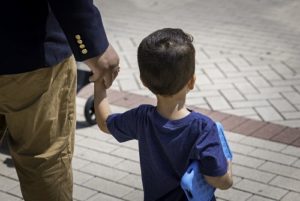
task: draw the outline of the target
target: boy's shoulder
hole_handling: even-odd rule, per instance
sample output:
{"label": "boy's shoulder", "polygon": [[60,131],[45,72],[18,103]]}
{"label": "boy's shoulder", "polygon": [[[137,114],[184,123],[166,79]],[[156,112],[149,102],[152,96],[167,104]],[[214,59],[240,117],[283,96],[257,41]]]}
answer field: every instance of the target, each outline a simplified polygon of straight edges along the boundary
{"label": "boy's shoulder", "polygon": [[216,122],[213,120],[208,116],[196,111],[192,110],[189,110],[192,112],[196,119],[197,119],[202,122],[207,123],[215,124],[214,123]]}

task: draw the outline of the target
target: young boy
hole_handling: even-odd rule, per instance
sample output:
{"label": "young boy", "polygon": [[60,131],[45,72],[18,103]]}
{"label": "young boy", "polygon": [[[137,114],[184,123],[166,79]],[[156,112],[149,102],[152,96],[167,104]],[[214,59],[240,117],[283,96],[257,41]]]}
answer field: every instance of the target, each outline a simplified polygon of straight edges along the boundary
{"label": "young boy", "polygon": [[[95,83],[95,111],[98,125],[102,131],[112,134],[119,142],[123,142],[134,139],[138,140],[139,146],[141,170],[145,201],[183,201],[188,200],[180,186],[180,180],[192,160],[199,160],[201,171],[207,182],[213,186],[220,189],[228,189],[232,185],[231,162],[227,161],[223,153],[217,131],[216,124],[209,118],[201,114],[190,110],[185,107],[186,94],[195,87],[195,50],[192,43],[192,37],[179,29],[166,28],[157,31],[146,37],[141,43],[138,48],[138,62],[140,73],[140,78],[143,84],[152,92],[157,96],[157,106],[147,105],[142,105],[138,107],[121,114],[111,114],[106,96],[105,84],[99,82]],[[212,200],[216,200],[214,196]]]}

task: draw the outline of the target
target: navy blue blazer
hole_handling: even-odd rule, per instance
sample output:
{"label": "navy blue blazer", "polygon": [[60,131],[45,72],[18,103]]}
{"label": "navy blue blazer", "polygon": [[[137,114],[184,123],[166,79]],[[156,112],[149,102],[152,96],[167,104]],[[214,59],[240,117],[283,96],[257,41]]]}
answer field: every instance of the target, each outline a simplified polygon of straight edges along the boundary
{"label": "navy blue blazer", "polygon": [[13,74],[27,72],[41,68],[50,67],[62,61],[73,53],[77,61],[82,61],[103,53],[108,46],[108,42],[102,22],[101,16],[98,10],[93,4],[93,0],[6,0],[1,2],[0,15],[0,74]]}

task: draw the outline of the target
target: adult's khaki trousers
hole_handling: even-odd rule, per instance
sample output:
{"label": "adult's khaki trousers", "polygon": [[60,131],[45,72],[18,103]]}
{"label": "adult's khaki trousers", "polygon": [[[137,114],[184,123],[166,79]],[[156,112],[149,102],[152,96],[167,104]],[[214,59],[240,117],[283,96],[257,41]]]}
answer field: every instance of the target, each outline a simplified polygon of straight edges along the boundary
{"label": "adult's khaki trousers", "polygon": [[31,72],[9,75],[0,75],[0,139],[5,130],[6,130],[10,152],[16,168],[20,183],[22,194],[25,201],[71,201],[73,184],[71,163],[74,145],[74,136],[76,121],[75,115],[76,77],[76,64],[74,58],[71,57],[66,59],[54,67],[41,69]]}

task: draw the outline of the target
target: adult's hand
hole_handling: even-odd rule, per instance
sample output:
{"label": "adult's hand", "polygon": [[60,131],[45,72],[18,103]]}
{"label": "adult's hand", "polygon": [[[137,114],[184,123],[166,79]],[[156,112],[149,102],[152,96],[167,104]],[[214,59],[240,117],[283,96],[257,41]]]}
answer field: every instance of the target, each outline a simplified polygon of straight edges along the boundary
{"label": "adult's hand", "polygon": [[98,56],[85,60],[84,62],[91,70],[93,74],[92,75],[89,79],[92,82],[103,80],[104,83],[106,88],[110,87],[111,86],[113,81],[116,77],[118,73],[119,69],[119,57],[113,47],[109,44],[109,45],[105,52],[102,54]]}

